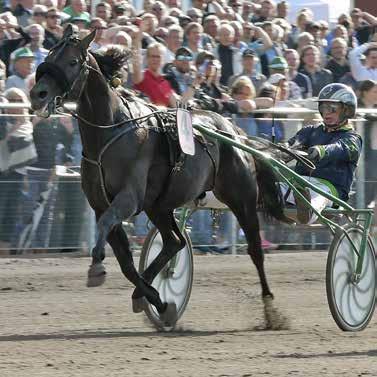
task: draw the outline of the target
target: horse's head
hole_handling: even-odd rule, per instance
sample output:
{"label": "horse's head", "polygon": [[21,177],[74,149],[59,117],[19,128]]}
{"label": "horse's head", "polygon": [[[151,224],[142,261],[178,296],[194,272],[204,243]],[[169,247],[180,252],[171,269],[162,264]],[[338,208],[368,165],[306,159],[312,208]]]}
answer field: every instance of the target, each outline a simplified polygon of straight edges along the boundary
{"label": "horse's head", "polygon": [[55,110],[55,105],[63,99],[78,100],[85,85],[89,70],[88,62],[89,58],[87,49],[95,36],[95,31],[90,34],[80,41],[75,34],[71,25],[68,25],[62,38],[57,45],[52,48],[46,58],[45,62],[38,66],[36,74],[36,83],[30,91],[30,96],[32,109],[40,116],[48,116]]}

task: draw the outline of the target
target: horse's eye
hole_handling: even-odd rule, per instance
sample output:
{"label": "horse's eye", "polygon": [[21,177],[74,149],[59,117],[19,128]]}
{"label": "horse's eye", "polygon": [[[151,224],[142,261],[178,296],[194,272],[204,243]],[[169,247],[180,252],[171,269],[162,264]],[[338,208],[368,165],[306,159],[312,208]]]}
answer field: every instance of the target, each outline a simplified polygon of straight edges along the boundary
{"label": "horse's eye", "polygon": [[78,64],[78,59],[73,59],[70,63],[71,66],[75,66],[74,65]]}

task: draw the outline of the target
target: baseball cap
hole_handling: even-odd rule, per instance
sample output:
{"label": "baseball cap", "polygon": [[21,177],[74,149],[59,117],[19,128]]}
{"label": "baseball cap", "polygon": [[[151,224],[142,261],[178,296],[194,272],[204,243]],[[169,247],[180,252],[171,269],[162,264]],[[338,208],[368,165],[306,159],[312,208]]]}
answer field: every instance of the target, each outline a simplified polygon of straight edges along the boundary
{"label": "baseball cap", "polygon": [[321,29],[321,26],[319,22],[313,21],[311,21],[307,23],[305,27],[306,30],[317,29]]}
{"label": "baseball cap", "polygon": [[249,48],[247,48],[243,51],[242,56],[243,57],[252,57],[256,56],[256,54],[254,50]]}
{"label": "baseball cap", "polygon": [[286,76],[283,76],[285,75],[278,73],[274,73],[276,74],[272,74],[268,79],[267,82],[273,85],[279,84],[278,83],[282,80],[287,80]]}
{"label": "baseball cap", "polygon": [[175,59],[181,61],[192,61],[193,59],[193,55],[190,49],[189,49],[185,47],[180,47],[176,50]]}
{"label": "baseball cap", "polygon": [[90,21],[90,17],[83,13],[81,14],[73,17],[69,19],[69,22],[85,22],[87,26],[88,25]]}
{"label": "baseball cap", "polygon": [[273,69],[284,70],[288,68],[288,64],[285,58],[280,56],[277,56],[270,62],[269,67],[271,69]]}
{"label": "baseball cap", "polygon": [[23,47],[18,49],[17,49],[13,52],[11,56],[11,60],[15,61],[21,58],[34,58],[34,55],[32,51],[27,47]]}

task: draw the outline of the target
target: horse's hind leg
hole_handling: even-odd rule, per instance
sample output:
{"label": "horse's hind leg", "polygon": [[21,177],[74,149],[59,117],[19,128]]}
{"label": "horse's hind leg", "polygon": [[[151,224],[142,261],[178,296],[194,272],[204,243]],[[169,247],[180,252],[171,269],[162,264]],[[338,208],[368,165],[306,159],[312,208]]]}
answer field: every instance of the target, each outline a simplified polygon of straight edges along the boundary
{"label": "horse's hind leg", "polygon": [[244,232],[248,245],[248,253],[256,267],[260,280],[262,291],[262,297],[266,297],[268,296],[273,298],[273,294],[272,294],[268,285],[264,267],[264,255],[263,251],[261,247],[261,239],[259,231],[259,220],[256,211],[248,214],[240,214],[236,213],[239,223]]}
{"label": "horse's hind leg", "polygon": [[245,234],[248,244],[248,253],[256,267],[259,275],[262,289],[262,297],[264,305],[265,325],[266,329],[271,329],[275,330],[286,329],[289,327],[289,323],[286,317],[279,313],[279,311],[273,306],[273,295],[270,290],[268,285],[264,268],[264,254],[261,245],[261,240],[259,232],[259,223],[256,211],[252,210],[249,214],[241,212],[235,213],[238,218],[239,223]]}
{"label": "horse's hind leg", "polygon": [[[180,230],[176,222],[172,211],[158,211],[154,210],[148,212],[149,218],[159,231],[161,235],[163,243],[162,249],[156,258],[152,262],[144,272],[142,276],[150,285],[154,279],[169,261],[172,258],[176,255],[176,253],[184,247],[186,243],[185,239]],[[134,304],[134,309],[138,311],[139,304],[138,304],[144,295],[140,289],[136,288],[133,293],[132,297]]]}

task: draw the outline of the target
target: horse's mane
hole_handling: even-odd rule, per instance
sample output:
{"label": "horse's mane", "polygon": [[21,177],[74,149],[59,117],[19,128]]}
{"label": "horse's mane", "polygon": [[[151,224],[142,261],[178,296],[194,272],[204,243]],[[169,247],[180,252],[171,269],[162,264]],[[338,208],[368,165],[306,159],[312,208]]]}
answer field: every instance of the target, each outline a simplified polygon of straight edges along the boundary
{"label": "horse's mane", "polygon": [[131,55],[131,51],[118,45],[111,45],[91,53],[95,59],[101,71],[106,78],[106,79],[110,80],[115,77],[122,77],[123,75],[122,70],[127,68],[126,64]]}

